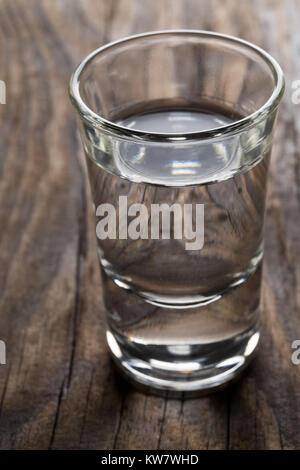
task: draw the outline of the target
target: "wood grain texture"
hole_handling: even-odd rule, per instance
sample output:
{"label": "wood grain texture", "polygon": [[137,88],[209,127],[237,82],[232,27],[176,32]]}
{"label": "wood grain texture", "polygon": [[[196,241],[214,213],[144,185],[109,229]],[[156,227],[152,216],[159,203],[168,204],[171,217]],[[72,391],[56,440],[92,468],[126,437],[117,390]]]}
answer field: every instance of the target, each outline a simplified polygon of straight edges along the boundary
{"label": "wood grain texture", "polygon": [[[300,78],[300,1],[295,0],[154,0],[145,3],[138,0],[0,0],[0,78],[7,84],[7,105],[0,105],[1,138],[0,147],[0,337],[7,344],[7,366],[0,365],[0,449],[300,449],[300,367],[291,363],[291,343],[300,337],[300,238],[299,233],[300,183],[300,105],[291,104],[292,81]],[[280,61],[287,76],[287,90],[280,114],[272,157],[266,226],[266,250],[262,307],[262,339],[258,356],[241,381],[223,392],[201,399],[170,400],[146,395],[136,391],[117,377],[111,365],[104,339],[104,315],[89,192],[75,120],[67,94],[67,84],[73,68],[91,50],[108,41],[133,33],[166,28],[208,29],[240,36],[264,47]]]}

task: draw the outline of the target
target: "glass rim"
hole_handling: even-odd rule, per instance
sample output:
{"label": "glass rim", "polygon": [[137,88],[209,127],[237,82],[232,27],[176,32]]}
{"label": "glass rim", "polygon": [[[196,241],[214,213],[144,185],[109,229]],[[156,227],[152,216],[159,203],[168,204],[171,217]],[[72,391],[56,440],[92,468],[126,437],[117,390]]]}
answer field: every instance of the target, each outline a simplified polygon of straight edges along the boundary
{"label": "glass rim", "polygon": [[[171,30],[152,31],[128,36],[106,44],[94,50],[82,60],[73,73],[69,83],[69,94],[72,102],[82,119],[94,127],[113,135],[123,138],[161,143],[165,142],[169,143],[174,142],[178,143],[193,140],[204,140],[236,134],[248,129],[262,120],[269,114],[278,107],[284,92],[285,86],[284,74],[279,64],[270,54],[260,47],[242,39],[229,35],[203,30],[175,29]],[[99,55],[118,45],[148,37],[159,36],[164,35],[197,35],[209,39],[214,39],[227,41],[247,48],[261,58],[269,66],[274,78],[274,88],[272,93],[266,102],[254,112],[248,115],[243,118],[223,126],[206,130],[181,133],[170,133],[152,132],[132,129],[104,118],[91,109],[84,101],[81,96],[79,91],[81,75],[87,66]]]}

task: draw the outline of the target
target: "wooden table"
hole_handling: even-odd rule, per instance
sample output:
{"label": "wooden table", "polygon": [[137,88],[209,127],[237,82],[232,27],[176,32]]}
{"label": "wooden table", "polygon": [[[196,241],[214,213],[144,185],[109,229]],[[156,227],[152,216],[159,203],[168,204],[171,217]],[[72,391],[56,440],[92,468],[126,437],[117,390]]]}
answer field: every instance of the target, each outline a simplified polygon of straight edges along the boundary
{"label": "wooden table", "polygon": [[[292,363],[292,342],[300,337],[300,238],[299,234],[300,176],[300,106],[292,103],[292,81],[300,78],[300,0],[148,0],[0,0],[1,65],[0,77],[7,85],[6,105],[0,104],[1,135],[0,184],[0,339],[5,341],[7,349],[7,365],[0,365],[0,448],[8,449],[300,449],[300,366]],[[266,226],[266,247],[262,307],[262,338],[258,356],[241,381],[224,391],[206,398],[173,400],[150,396],[136,391],[116,376],[109,358],[104,338],[104,317],[90,198],[74,116],[67,93],[69,76],[77,63],[90,51],[109,40],[144,31],[168,28],[208,29],[236,35],[261,45],[280,61],[287,77],[287,89],[278,122],[271,168]]]}

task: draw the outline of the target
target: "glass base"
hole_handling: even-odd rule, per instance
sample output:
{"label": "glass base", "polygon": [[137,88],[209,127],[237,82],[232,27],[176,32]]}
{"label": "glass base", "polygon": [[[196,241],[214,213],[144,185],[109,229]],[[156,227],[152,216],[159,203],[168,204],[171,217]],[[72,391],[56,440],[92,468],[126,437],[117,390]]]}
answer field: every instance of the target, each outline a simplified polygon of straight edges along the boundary
{"label": "glass base", "polygon": [[[248,366],[255,354],[259,340],[259,333],[257,328],[253,328],[231,340],[227,340],[213,345],[215,350],[208,351],[208,347],[194,345],[186,360],[176,353],[176,347],[172,347],[173,354],[170,354],[170,347],[164,346],[164,350],[157,351],[157,347],[153,347],[153,354],[151,354],[151,346],[147,345],[147,356],[145,356],[142,346],[132,348],[123,342],[121,337],[109,330],[107,332],[107,342],[116,365],[122,375],[139,388],[148,392],[162,395],[175,396],[184,393],[194,396],[210,393],[222,388],[238,378],[243,370]],[[165,360],[156,359],[157,355]]]}

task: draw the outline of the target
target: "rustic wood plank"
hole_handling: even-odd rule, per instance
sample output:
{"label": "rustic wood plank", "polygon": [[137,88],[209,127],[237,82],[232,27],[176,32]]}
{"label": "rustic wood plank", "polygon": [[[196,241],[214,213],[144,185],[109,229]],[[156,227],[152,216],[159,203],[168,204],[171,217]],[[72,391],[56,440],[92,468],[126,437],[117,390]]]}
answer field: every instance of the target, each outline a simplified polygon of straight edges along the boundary
{"label": "rustic wood plank", "polygon": [[[0,77],[7,85],[7,105],[0,105],[1,135],[0,176],[0,336],[7,344],[7,366],[0,366],[0,448],[28,449],[64,448],[119,449],[295,449],[300,447],[300,384],[299,367],[291,363],[291,342],[300,338],[300,243],[299,234],[300,176],[299,153],[300,133],[299,106],[293,105],[291,99],[291,81],[300,78],[298,21],[300,8],[298,0],[210,0],[155,0],[145,3],[135,0],[0,0],[0,32],[1,36]],[[263,336],[258,356],[242,380],[227,390],[205,398],[173,400],[141,394],[117,377],[111,365],[104,339],[104,315],[89,193],[75,121],[67,94],[67,82],[74,67],[88,52],[109,40],[148,30],[180,27],[215,30],[240,36],[263,46],[279,59],[287,75],[287,91],[281,110],[272,159],[266,228],[266,259],[264,277],[262,324]]]}

